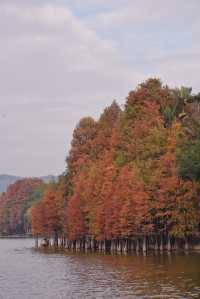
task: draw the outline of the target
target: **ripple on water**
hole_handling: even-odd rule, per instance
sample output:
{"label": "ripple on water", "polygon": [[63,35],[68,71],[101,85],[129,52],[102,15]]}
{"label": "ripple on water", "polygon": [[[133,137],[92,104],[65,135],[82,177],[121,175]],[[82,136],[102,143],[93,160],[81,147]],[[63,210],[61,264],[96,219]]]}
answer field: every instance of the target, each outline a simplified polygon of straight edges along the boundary
{"label": "ripple on water", "polygon": [[0,299],[76,299],[93,298],[98,299],[107,298],[112,299],[121,298],[125,299],[158,298],[183,299],[200,298],[200,254],[180,255],[160,255],[140,256],[112,256],[88,254],[68,254],[70,255],[40,253],[30,249],[34,242],[31,240],[5,240],[0,240]]}

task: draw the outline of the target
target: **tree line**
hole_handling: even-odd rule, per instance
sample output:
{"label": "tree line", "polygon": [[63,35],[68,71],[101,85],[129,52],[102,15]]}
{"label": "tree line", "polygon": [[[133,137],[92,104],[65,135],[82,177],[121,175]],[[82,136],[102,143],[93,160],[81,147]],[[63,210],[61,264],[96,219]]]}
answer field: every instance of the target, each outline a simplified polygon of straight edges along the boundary
{"label": "tree line", "polygon": [[2,193],[0,196],[0,235],[4,236],[13,235],[18,235],[31,234],[30,213],[30,207],[36,202],[40,200],[46,187],[46,186],[41,179],[34,178],[32,179],[20,179],[8,187],[6,192]]}
{"label": "tree line", "polygon": [[188,249],[196,244],[199,236],[199,228],[200,216],[199,212],[200,194],[199,190],[200,172],[200,94],[192,94],[192,88],[172,89],[164,85],[157,79],[149,79],[128,94],[123,109],[114,101],[111,105],[105,109],[97,121],[90,117],[81,119],[74,130],[71,144],[71,148],[66,160],[66,173],[61,176],[57,184],[49,184],[40,201],[31,207],[30,214],[32,232],[36,237],[40,236],[45,238],[45,246],[51,246],[67,248],[71,250],[85,250],[123,252],[129,252],[152,249],[157,250],[183,248]]}

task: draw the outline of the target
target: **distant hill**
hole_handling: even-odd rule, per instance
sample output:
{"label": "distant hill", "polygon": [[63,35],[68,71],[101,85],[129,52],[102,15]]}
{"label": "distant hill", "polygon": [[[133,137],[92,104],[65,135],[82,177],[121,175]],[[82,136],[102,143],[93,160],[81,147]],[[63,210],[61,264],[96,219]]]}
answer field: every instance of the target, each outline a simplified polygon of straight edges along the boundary
{"label": "distant hill", "polygon": [[1,175],[0,176],[0,193],[5,192],[7,188],[9,185],[14,183],[18,180],[22,178],[21,177],[9,175],[3,174]]}
{"label": "distant hill", "polygon": [[[0,193],[4,192],[6,191],[8,186],[11,184],[12,184],[21,179],[25,179],[22,177],[16,176],[4,174],[0,174]],[[53,175],[50,175],[41,177],[38,178],[42,180],[46,183],[50,182],[51,181],[57,181],[58,177]]]}

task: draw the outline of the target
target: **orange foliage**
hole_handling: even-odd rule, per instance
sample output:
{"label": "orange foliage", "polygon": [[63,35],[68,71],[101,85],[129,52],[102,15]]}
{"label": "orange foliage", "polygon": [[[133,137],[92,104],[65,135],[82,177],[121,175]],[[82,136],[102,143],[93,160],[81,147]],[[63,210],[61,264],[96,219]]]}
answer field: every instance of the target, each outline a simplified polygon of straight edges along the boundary
{"label": "orange foliage", "polygon": [[50,235],[64,231],[69,239],[73,240],[91,236],[98,240],[125,238],[129,238],[136,235],[160,234],[185,236],[193,233],[198,225],[199,217],[199,212],[197,208],[197,187],[192,181],[184,181],[178,177],[176,169],[176,149],[178,145],[178,138],[183,132],[179,123],[175,120],[170,120],[167,124],[163,114],[163,109],[175,102],[171,92],[167,87],[163,87],[160,81],[156,79],[151,79],[140,85],[135,91],[130,92],[123,112],[115,102],[109,107],[105,109],[99,120],[95,121],[89,117],[82,119],[74,130],[70,153],[67,159],[67,166],[69,179],[67,192],[63,193],[61,186],[55,191],[47,192],[41,202],[32,208],[32,227],[35,234]]}
{"label": "orange foliage", "polygon": [[16,182],[8,187],[7,192],[0,197],[0,229],[1,233],[8,234],[13,234],[20,233],[22,234],[26,232],[26,226],[24,216],[26,205],[28,202],[29,198],[33,193],[42,183],[42,181],[38,179],[24,179]]}

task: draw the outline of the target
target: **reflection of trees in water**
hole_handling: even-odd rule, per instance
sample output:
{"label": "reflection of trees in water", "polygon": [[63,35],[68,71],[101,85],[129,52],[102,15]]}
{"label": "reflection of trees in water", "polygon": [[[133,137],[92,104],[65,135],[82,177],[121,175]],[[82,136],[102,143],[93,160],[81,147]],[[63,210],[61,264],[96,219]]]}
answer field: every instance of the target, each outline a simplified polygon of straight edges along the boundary
{"label": "reflection of trees in water", "polygon": [[[199,283],[200,271],[199,266],[200,258],[200,254],[190,254],[188,255],[175,253],[171,254],[158,254],[160,253],[146,256],[138,255],[133,256],[91,255],[74,255],[74,259],[76,260],[76,265],[79,269],[81,263],[83,271],[81,276],[83,281],[92,280],[104,287],[119,288],[120,292],[125,292],[128,296],[122,298],[135,298],[130,296],[150,296],[172,296],[168,298],[183,298],[183,296],[188,296],[185,298],[196,298],[195,295],[199,291],[200,287]],[[155,298],[166,298],[164,297],[152,297]]]}

